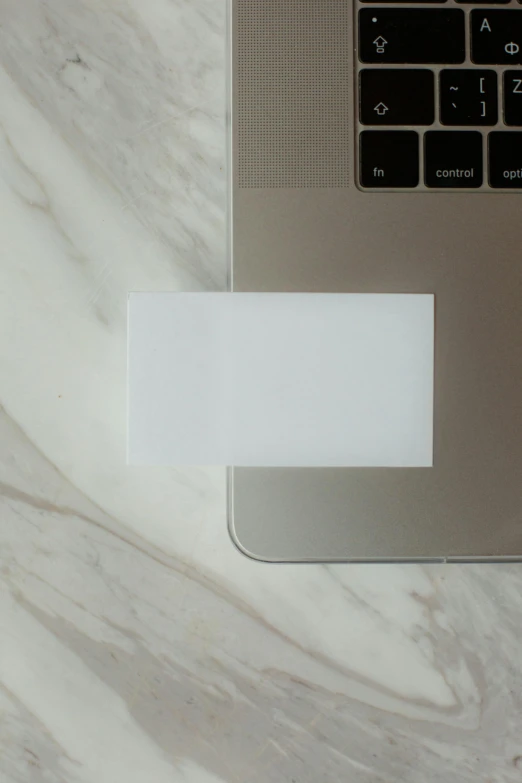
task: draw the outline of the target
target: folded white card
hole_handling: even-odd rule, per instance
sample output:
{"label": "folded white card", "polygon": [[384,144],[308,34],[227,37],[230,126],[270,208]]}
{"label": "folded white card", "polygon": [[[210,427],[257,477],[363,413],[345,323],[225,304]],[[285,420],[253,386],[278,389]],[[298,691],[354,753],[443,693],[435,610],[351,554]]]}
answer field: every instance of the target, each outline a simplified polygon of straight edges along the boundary
{"label": "folded white card", "polygon": [[135,464],[269,466],[426,467],[433,464],[434,299],[433,295],[228,293],[136,293],[129,296],[129,461]]}

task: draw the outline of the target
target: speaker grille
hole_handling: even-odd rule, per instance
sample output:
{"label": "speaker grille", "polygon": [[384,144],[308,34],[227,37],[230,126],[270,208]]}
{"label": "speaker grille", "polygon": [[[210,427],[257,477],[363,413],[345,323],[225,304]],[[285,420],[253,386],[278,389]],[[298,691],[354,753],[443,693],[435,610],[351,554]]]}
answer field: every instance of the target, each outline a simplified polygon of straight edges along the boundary
{"label": "speaker grille", "polygon": [[288,188],[343,187],[349,185],[349,147],[350,137],[349,118],[351,23],[352,4],[346,0],[235,0],[236,14],[235,81],[236,88],[238,185],[243,188]]}

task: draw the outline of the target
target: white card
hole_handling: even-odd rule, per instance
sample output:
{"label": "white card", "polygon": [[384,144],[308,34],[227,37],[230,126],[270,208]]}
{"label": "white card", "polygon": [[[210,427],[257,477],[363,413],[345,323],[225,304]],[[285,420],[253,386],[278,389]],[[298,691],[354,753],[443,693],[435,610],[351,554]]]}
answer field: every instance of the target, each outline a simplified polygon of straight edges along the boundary
{"label": "white card", "polygon": [[132,464],[270,466],[425,467],[433,465],[434,299],[433,295],[254,293],[136,293],[129,296],[129,422],[128,459]]}

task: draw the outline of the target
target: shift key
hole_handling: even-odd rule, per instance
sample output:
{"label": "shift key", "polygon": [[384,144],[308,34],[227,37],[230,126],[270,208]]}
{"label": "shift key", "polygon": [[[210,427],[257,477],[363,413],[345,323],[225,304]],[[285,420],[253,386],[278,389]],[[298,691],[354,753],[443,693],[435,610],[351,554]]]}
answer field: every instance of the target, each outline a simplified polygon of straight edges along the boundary
{"label": "shift key", "polygon": [[422,64],[442,63],[449,64],[463,63],[465,59],[465,15],[463,9],[364,8],[359,13],[359,59],[365,63]]}

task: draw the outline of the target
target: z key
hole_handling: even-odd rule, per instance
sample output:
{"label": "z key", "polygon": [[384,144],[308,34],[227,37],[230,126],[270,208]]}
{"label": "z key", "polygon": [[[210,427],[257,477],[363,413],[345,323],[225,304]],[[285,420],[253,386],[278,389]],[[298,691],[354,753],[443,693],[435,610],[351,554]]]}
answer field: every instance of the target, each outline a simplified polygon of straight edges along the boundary
{"label": "z key", "polygon": [[504,120],[506,125],[511,126],[522,126],[522,70],[508,70],[504,72]]}

